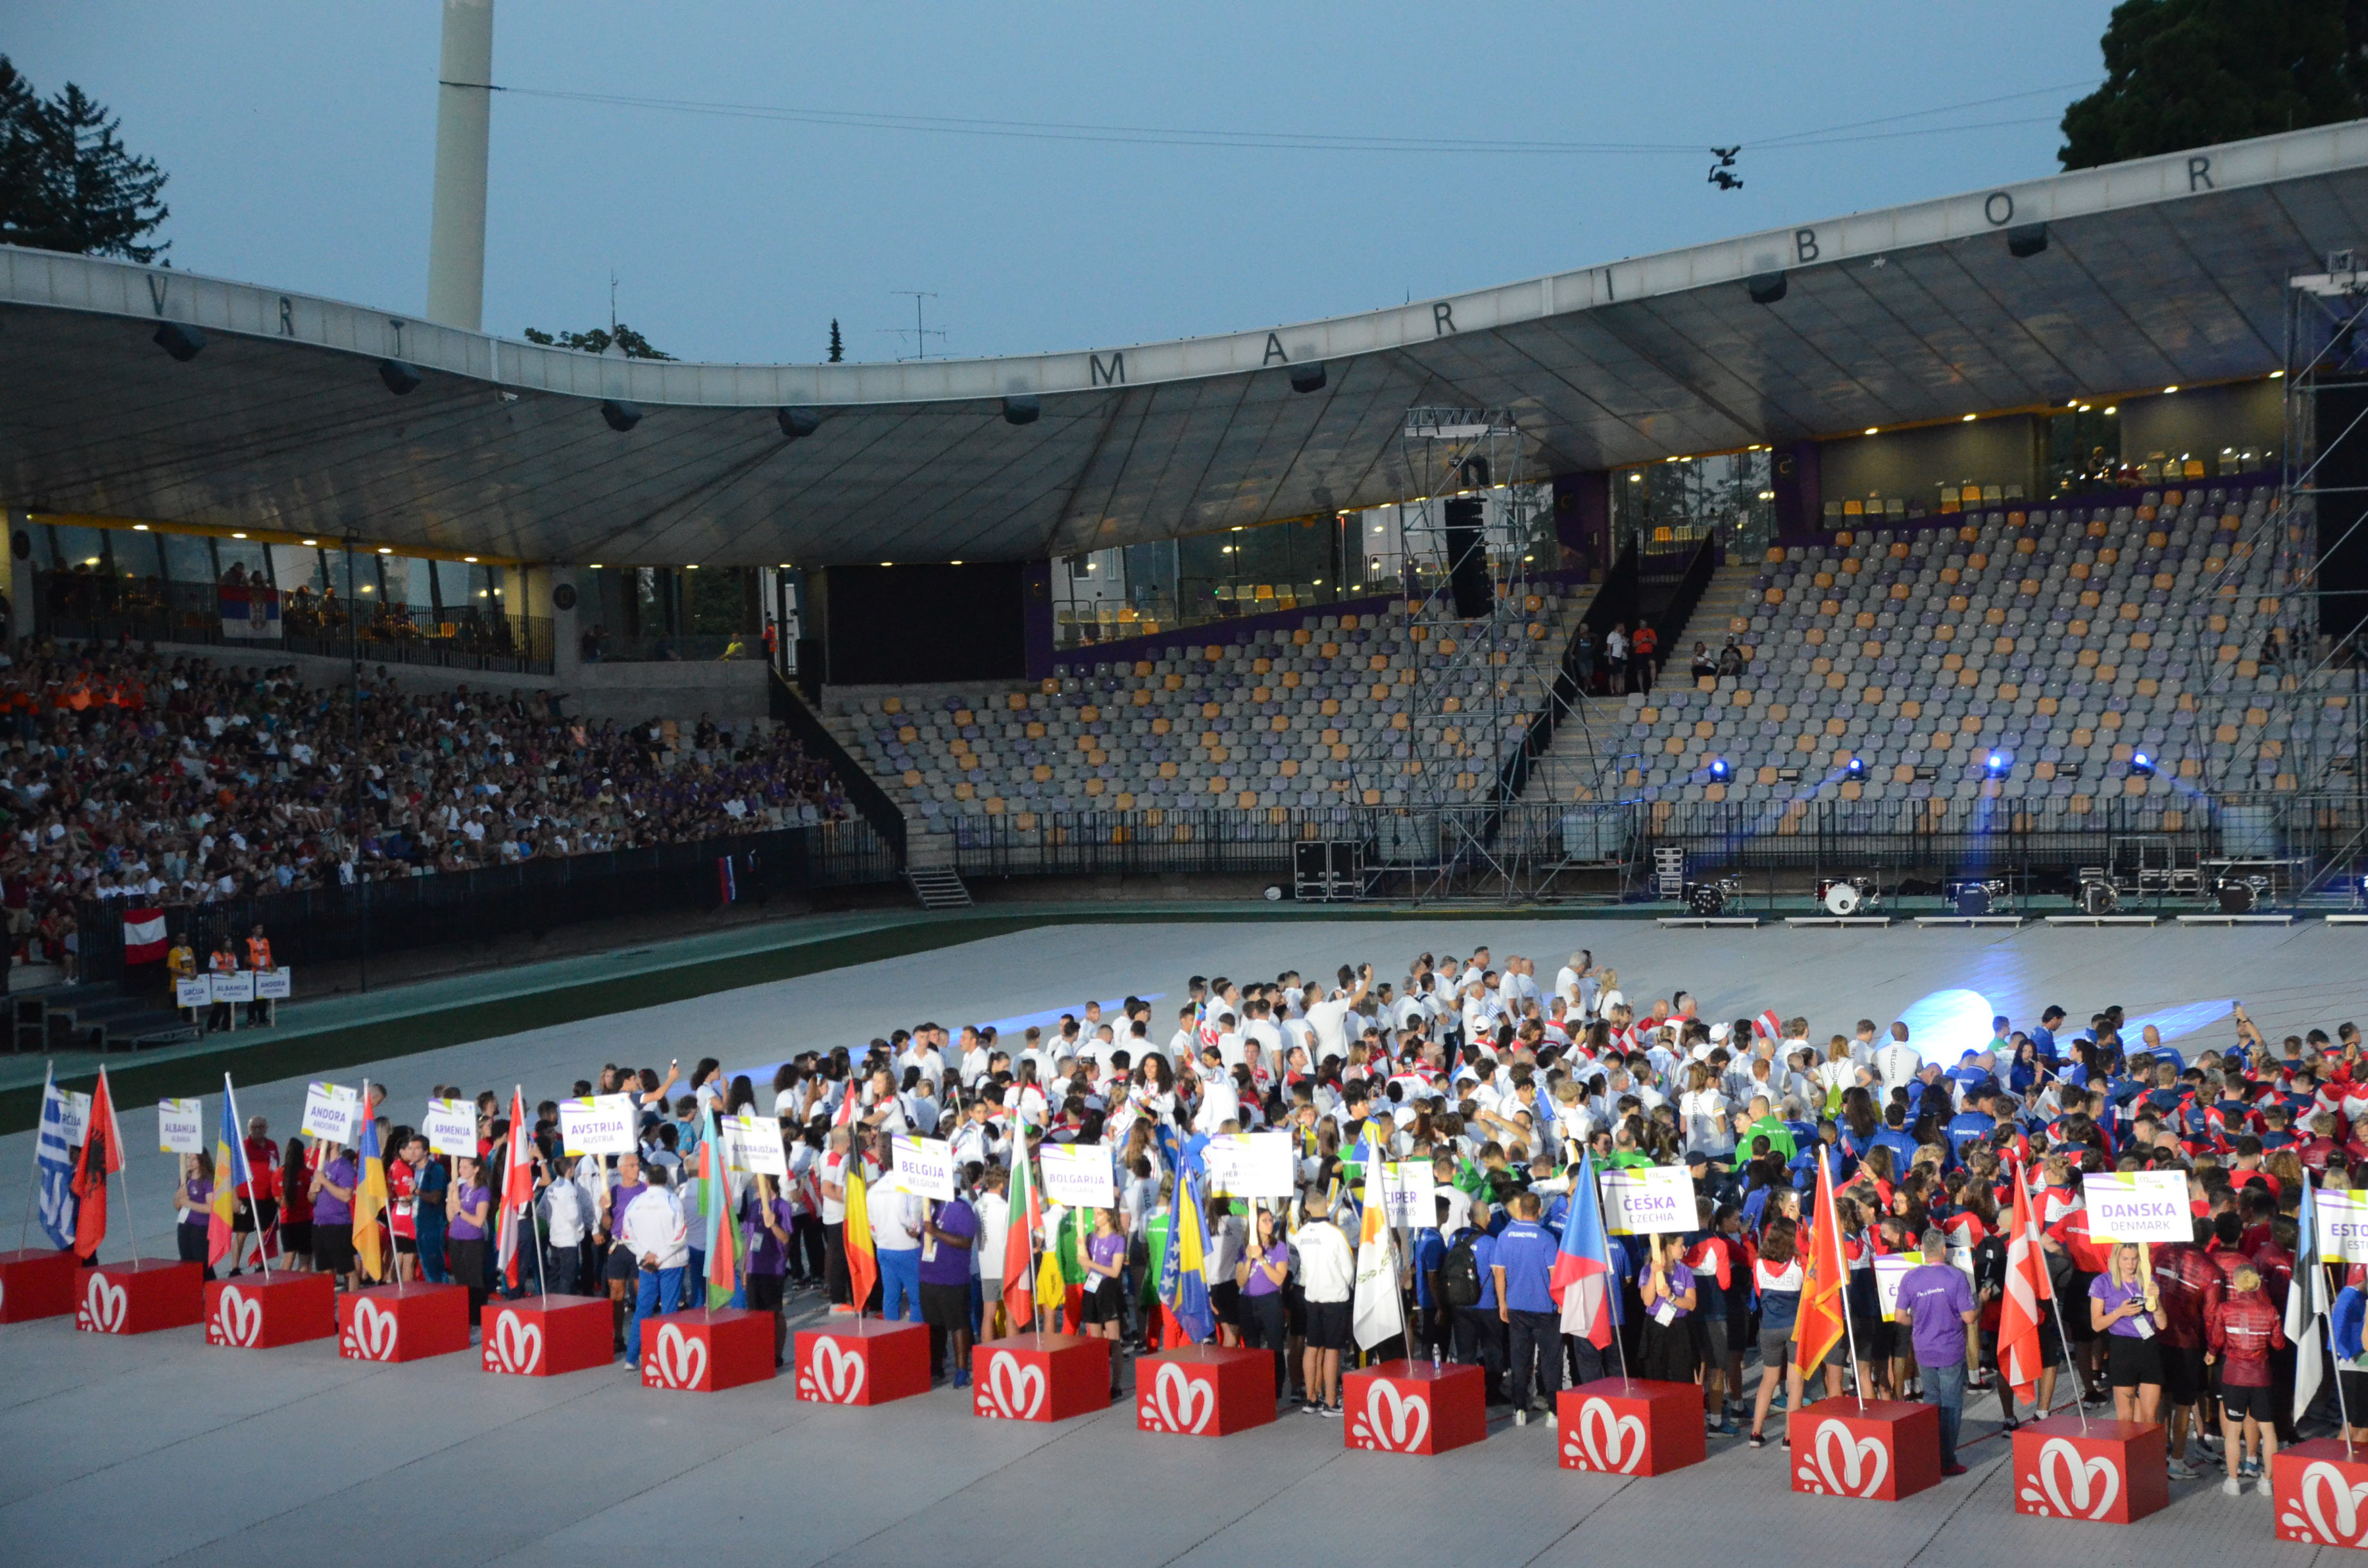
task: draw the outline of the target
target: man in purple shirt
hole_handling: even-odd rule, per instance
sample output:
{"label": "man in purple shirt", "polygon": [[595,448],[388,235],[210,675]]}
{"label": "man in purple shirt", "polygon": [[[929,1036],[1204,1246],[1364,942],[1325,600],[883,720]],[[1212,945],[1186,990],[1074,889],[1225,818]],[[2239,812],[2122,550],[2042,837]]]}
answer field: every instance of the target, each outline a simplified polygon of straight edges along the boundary
{"label": "man in purple shirt", "polygon": [[1949,1263],[1947,1237],[1937,1228],[1925,1232],[1920,1246],[1927,1262],[1903,1275],[1898,1291],[1896,1318],[1910,1324],[1913,1348],[1922,1381],[1924,1402],[1939,1406],[1941,1454],[1944,1477],[1966,1473],[1955,1452],[1965,1389],[1966,1335],[1980,1314],[1967,1274]]}
{"label": "man in purple shirt", "polygon": [[352,1231],[352,1200],[359,1177],[356,1164],[345,1148],[330,1146],[322,1151],[332,1157],[317,1160],[311,1188],[313,1209],[314,1260],[321,1271],[343,1278],[347,1289],[354,1289],[357,1260]]}
{"label": "man in purple shirt", "polygon": [[973,1256],[980,1224],[973,1206],[960,1198],[933,1206],[934,1211],[925,1221],[918,1269],[921,1313],[930,1331],[933,1376],[951,1348],[952,1360],[952,1387],[969,1386],[971,1286]]}

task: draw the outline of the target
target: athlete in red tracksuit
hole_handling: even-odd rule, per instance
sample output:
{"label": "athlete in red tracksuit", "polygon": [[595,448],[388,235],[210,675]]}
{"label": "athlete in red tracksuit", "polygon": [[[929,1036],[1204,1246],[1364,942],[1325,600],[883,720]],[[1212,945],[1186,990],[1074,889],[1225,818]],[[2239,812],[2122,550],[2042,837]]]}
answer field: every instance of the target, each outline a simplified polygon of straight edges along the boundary
{"label": "athlete in red tracksuit", "polygon": [[2227,1472],[2222,1490],[2231,1495],[2240,1494],[2246,1476],[2257,1477],[2257,1489],[2265,1495],[2271,1492],[2271,1470],[2277,1445],[2271,1354],[2287,1344],[2278,1311],[2269,1299],[2259,1270],[2248,1265],[2234,1271],[2229,1293],[2213,1305],[2207,1324],[2209,1353],[2220,1366],[2224,1452]]}

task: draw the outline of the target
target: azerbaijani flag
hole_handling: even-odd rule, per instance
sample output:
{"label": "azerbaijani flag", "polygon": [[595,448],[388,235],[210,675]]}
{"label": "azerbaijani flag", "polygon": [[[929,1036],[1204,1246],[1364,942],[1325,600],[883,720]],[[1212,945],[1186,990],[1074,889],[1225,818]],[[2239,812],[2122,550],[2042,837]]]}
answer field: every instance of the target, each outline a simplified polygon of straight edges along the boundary
{"label": "azerbaijani flag", "polygon": [[381,1247],[381,1220],[389,1210],[391,1203],[383,1155],[376,1128],[376,1118],[370,1113],[370,1086],[365,1079],[361,1096],[362,1119],[357,1146],[359,1173],[352,1203],[352,1230],[359,1278],[383,1279],[387,1261]]}
{"label": "azerbaijani flag", "polygon": [[1025,1135],[1024,1117],[1015,1123],[1011,1176],[1008,1190],[1008,1203],[1002,1279],[1004,1306],[1014,1333],[1032,1319],[1034,1299],[1033,1243],[1042,1221],[1041,1195],[1031,1173]]}
{"label": "azerbaijani flag", "polygon": [[868,1203],[860,1157],[851,1147],[845,1159],[843,1244],[854,1312],[860,1317],[880,1276],[868,1215]]}
{"label": "azerbaijani flag", "polygon": [[1586,1339],[1600,1349],[1611,1346],[1621,1304],[1611,1276],[1608,1237],[1603,1225],[1597,1181],[1590,1153],[1582,1148],[1578,1163],[1571,1171],[1570,1199],[1549,1280],[1551,1293],[1562,1302],[1562,1331]]}
{"label": "azerbaijani flag", "polygon": [[701,1201],[707,1276],[706,1304],[710,1310],[728,1304],[737,1287],[738,1223],[735,1217],[723,1142],[717,1130],[712,1101],[702,1105],[703,1134],[700,1150]]}
{"label": "azerbaijani flag", "polygon": [[233,1254],[235,1246],[234,1218],[238,1189],[252,1180],[231,1094],[230,1075],[226,1073],[214,1165],[215,1169],[208,1226],[209,1267],[216,1266]]}
{"label": "azerbaijani flag", "polygon": [[1827,1352],[1847,1330],[1842,1296],[1848,1279],[1831,1180],[1831,1167],[1822,1146],[1817,1153],[1817,1179],[1811,1244],[1806,1253],[1802,1293],[1794,1332],[1793,1362],[1804,1377],[1816,1372]]}

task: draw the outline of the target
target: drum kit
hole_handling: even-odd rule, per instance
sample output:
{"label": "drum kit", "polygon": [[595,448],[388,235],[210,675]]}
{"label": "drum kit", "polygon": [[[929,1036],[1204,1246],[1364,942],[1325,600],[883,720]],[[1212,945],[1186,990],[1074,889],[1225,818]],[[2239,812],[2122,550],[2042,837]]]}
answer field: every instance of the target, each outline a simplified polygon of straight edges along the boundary
{"label": "drum kit", "polygon": [[1873,910],[1881,900],[1874,879],[1864,877],[1820,879],[1816,887],[1816,901],[1827,914],[1839,917],[1846,917]]}

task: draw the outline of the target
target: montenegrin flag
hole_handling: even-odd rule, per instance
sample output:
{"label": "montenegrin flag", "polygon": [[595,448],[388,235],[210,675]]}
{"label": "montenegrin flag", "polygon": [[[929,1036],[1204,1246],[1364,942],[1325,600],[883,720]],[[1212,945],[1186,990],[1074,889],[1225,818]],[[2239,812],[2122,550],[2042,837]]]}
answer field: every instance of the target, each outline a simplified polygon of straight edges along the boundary
{"label": "montenegrin flag", "polygon": [[1828,1162],[1820,1149],[1812,1237],[1805,1259],[1804,1282],[1794,1334],[1793,1360],[1804,1377],[1816,1372],[1827,1352],[1847,1330],[1842,1295],[1847,1279]]}

